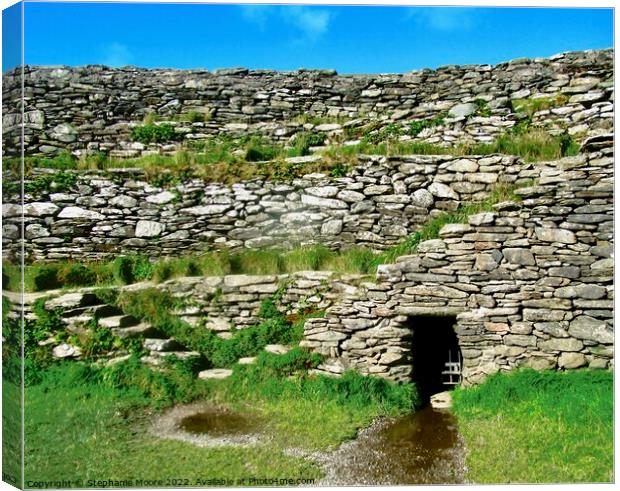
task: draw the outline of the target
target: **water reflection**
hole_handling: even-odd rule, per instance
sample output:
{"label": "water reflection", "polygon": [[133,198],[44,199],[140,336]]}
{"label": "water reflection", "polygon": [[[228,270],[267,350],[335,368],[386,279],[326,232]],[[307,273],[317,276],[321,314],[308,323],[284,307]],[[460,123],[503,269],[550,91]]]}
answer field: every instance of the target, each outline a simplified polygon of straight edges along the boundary
{"label": "water reflection", "polygon": [[463,447],[454,416],[447,411],[434,409],[430,406],[413,414],[384,422],[361,433],[357,440],[344,445],[327,459],[325,463],[326,478],[322,484],[337,485],[352,485],[356,484],[377,485],[416,484],[453,484],[462,482],[463,474]]}
{"label": "water reflection", "polygon": [[222,436],[257,433],[258,428],[258,421],[255,419],[251,419],[241,414],[221,409],[213,409],[192,414],[183,418],[180,422],[181,429],[192,434],[208,434],[212,436]]}

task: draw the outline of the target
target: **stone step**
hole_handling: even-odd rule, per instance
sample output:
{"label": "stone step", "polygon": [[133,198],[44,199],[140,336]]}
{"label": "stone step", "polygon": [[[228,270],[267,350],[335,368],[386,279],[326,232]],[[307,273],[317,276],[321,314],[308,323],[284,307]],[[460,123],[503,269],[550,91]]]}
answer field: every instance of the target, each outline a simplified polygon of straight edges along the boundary
{"label": "stone step", "polygon": [[431,395],[430,399],[430,403],[433,408],[438,409],[449,409],[452,405],[452,396],[450,391],[445,391]]}
{"label": "stone step", "polygon": [[167,339],[147,338],[143,342],[143,346],[147,349],[151,351],[162,352],[173,352],[177,350],[183,349],[183,346],[179,344],[176,340],[172,338]]}
{"label": "stone step", "polygon": [[243,357],[238,360],[238,364],[245,365],[255,364],[257,357]]}
{"label": "stone step", "polygon": [[140,323],[133,326],[128,327],[116,328],[112,328],[112,332],[116,335],[123,339],[127,338],[131,338],[140,336],[152,338],[156,338],[159,333],[154,327],[148,324],[144,323]]}
{"label": "stone step", "polygon": [[270,344],[265,346],[264,350],[267,352],[274,354],[278,354],[280,355],[285,354],[291,350],[292,348],[289,346],[282,345],[280,344]]}
{"label": "stone step", "polygon": [[[55,344],[57,342],[55,336],[52,336],[44,340],[38,341],[37,345],[40,346],[47,346]],[[3,342],[5,341],[3,338]]]}
{"label": "stone step", "polygon": [[131,354],[125,354],[123,355],[118,356],[108,359],[110,360],[105,361],[104,364],[106,366],[111,366],[128,360],[131,356]]}
{"label": "stone step", "polygon": [[99,305],[89,306],[76,308],[63,311],[62,316],[65,318],[77,316],[84,314],[89,314],[98,316],[100,318],[104,317],[108,317],[123,314],[118,308],[111,305],[105,304],[101,304]]}
{"label": "stone step", "polygon": [[98,325],[102,327],[113,328],[122,328],[134,326],[139,323],[137,319],[130,315],[118,315],[114,316],[99,318]]}
{"label": "stone step", "polygon": [[74,309],[87,306],[98,305],[102,303],[93,293],[88,293],[74,292],[72,293],[67,293],[51,299],[46,302],[44,306],[46,310],[63,309],[63,310],[70,309]]}
{"label": "stone step", "polygon": [[79,315],[67,318],[63,318],[62,321],[70,328],[77,326],[83,325],[87,324],[93,320],[93,315],[85,314],[83,315]]}
{"label": "stone step", "polygon": [[57,346],[52,349],[52,356],[55,358],[78,358],[81,354],[80,348],[66,343],[64,343]]}
{"label": "stone step", "polygon": [[224,379],[229,377],[233,375],[233,370],[227,369],[216,368],[214,369],[210,369],[204,370],[198,373],[198,378],[203,380],[210,379]]}
{"label": "stone step", "polygon": [[162,366],[165,362],[165,358],[169,356],[175,356],[180,359],[196,358],[200,358],[200,354],[198,352],[190,351],[182,351],[164,352],[152,351],[147,355],[142,357],[141,361],[146,364],[156,366]]}

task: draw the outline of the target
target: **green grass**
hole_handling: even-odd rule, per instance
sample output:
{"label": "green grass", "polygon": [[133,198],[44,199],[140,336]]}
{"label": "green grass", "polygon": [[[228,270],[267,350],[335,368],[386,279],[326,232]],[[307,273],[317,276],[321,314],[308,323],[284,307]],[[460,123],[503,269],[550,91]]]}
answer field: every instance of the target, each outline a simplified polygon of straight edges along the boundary
{"label": "green grass", "polygon": [[[24,290],[28,292],[43,291],[60,288],[70,288],[90,286],[123,285],[153,278],[153,266],[143,255],[120,256],[113,261],[99,261],[82,263],[75,261],[33,263],[24,266]],[[3,288],[9,291],[20,291],[20,266],[5,262],[3,266]]]}
{"label": "green grass", "polygon": [[273,421],[277,441],[284,446],[293,446],[311,450],[322,450],[334,448],[343,441],[355,437],[358,429],[366,426],[379,416],[393,416],[410,412],[419,405],[415,387],[410,384],[395,384],[379,378],[362,376],[354,372],[347,372],[340,378],[320,376],[307,376],[303,370],[282,369],[282,362],[277,355],[264,353],[259,356],[256,366],[238,366],[230,379],[224,380],[220,387],[223,400],[248,403],[260,408],[262,413]]}
{"label": "green grass", "polygon": [[179,136],[173,126],[169,124],[164,123],[159,125],[153,124],[146,124],[137,126],[133,128],[131,135],[132,140],[146,144],[155,143],[163,143],[175,141],[179,139]]}
{"label": "green grass", "polygon": [[430,128],[442,125],[444,121],[447,114],[443,113],[433,118],[424,119],[412,121],[409,125],[408,134],[413,137],[417,137],[424,129]]}
{"label": "green grass", "polygon": [[[300,458],[285,456],[281,449],[270,444],[254,448],[199,448],[188,443],[158,439],[148,434],[145,428],[153,414],[152,398],[158,396],[145,389],[156,384],[149,380],[142,367],[135,365],[122,367],[132,373],[134,386],[125,386],[108,372],[96,373],[73,364],[49,369],[43,382],[26,389],[26,480],[93,479],[189,479],[195,487],[197,478],[228,478],[235,479],[249,476],[264,477],[268,476],[314,478],[320,476],[317,466]],[[188,386],[196,382],[193,377],[186,376],[184,383]],[[179,394],[172,394],[170,402],[176,401]],[[167,487],[180,487],[168,482]],[[201,389],[208,393],[205,383]],[[194,397],[200,392],[195,390]]]}
{"label": "green grass", "polygon": [[346,161],[360,154],[393,156],[404,155],[451,155],[455,156],[500,154],[517,156],[522,158],[527,162],[534,162],[559,159],[566,156],[577,155],[580,146],[567,134],[554,136],[541,129],[531,128],[523,129],[520,125],[515,131],[507,132],[489,144],[461,145],[447,147],[415,141],[382,140],[377,138],[363,140],[356,145],[332,147],[324,152],[325,156],[334,161],[342,160]]}
{"label": "green grass", "polygon": [[[393,384],[383,380],[350,373],[339,379],[307,375],[295,356],[285,359],[264,353],[254,367],[237,367],[232,378],[222,381],[202,381],[196,379],[195,372],[184,362],[173,363],[163,370],[155,372],[143,366],[135,359],[107,368],[99,368],[75,362],[49,367],[40,374],[38,383],[26,388],[26,480],[89,479],[118,479],[215,478],[266,477],[317,478],[321,475],[317,465],[309,461],[285,455],[284,450],[292,446],[308,450],[333,448],[378,416],[408,412],[417,403],[413,387]],[[195,400],[202,400],[225,405],[265,421],[265,431],[270,437],[266,443],[254,447],[199,448],[187,443],[155,439],[146,432],[146,425],[164,407]]]}
{"label": "green grass", "polygon": [[[2,388],[2,427],[3,481],[7,482],[15,486],[19,486],[21,482],[21,422],[22,418],[21,411],[21,404],[22,392],[21,385],[7,378],[3,373]],[[6,365],[5,359],[2,364]]]}
{"label": "green grass", "polygon": [[[307,270],[327,270],[339,273],[354,273],[367,274],[373,271],[373,260],[376,255],[370,249],[354,247],[338,251],[333,251],[321,245],[294,248],[290,251],[272,250],[247,250],[237,253],[231,253],[227,251],[216,251],[176,258],[169,258],[151,262],[146,257],[139,255],[120,256],[113,261],[87,262],[83,263],[74,261],[36,263],[25,265],[24,274],[25,291],[32,292],[43,291],[60,288],[70,288],[88,286],[107,286],[131,284],[141,281],[151,280],[161,282],[177,277],[190,276],[219,276],[233,274],[281,274]],[[3,265],[3,288],[9,291],[20,291],[20,267],[6,262]]]}
{"label": "green grass", "polygon": [[[303,163],[285,162],[286,157],[308,155],[310,147],[322,144],[326,136],[320,133],[299,132],[290,147],[274,143],[264,137],[250,136],[234,139],[220,136],[189,144],[172,155],[150,155],[128,159],[113,159],[101,154],[88,155],[78,159],[66,152],[54,157],[26,157],[24,162],[26,177],[25,186],[27,191],[36,193],[69,188],[76,177],[70,173],[30,178],[33,168],[46,168],[66,171],[70,169],[84,170],[122,168],[140,168],[144,170],[146,179],[155,186],[168,187],[192,178],[201,178],[208,182],[218,182],[229,184],[252,179],[287,181],[308,173],[323,172],[335,177],[343,176],[350,167],[357,163],[357,157],[362,154],[383,155],[473,155],[505,154],[518,156],[529,162],[551,160],[578,154],[579,146],[567,133],[555,137],[542,129],[531,127],[528,119],[489,144],[461,145],[446,147],[412,141],[399,141],[398,137],[406,132],[415,136],[425,128],[441,124],[443,120],[441,115],[436,118],[411,122],[408,129],[392,123],[384,126],[376,122],[354,131],[362,131],[362,141],[356,145],[334,145],[321,152],[323,159],[317,162]],[[19,173],[20,159],[4,159],[4,190],[9,194],[18,190],[18,180],[10,177]],[[146,131],[145,139],[160,138]],[[146,125],[138,128],[159,128],[163,126]],[[541,108],[539,99],[534,99],[536,106]]]}
{"label": "green grass", "polygon": [[532,370],[520,370],[511,374],[498,374],[490,377],[481,386],[457,390],[454,395],[454,409],[459,421],[459,428],[466,441],[467,452],[468,481],[478,483],[536,483],[613,482],[613,373],[605,371],[536,372]]}
{"label": "green grass", "polygon": [[514,112],[524,114],[531,118],[536,112],[544,110],[550,109],[564,105],[568,102],[568,97],[563,94],[558,94],[548,97],[532,97],[524,99],[515,99],[511,101],[511,105]]}

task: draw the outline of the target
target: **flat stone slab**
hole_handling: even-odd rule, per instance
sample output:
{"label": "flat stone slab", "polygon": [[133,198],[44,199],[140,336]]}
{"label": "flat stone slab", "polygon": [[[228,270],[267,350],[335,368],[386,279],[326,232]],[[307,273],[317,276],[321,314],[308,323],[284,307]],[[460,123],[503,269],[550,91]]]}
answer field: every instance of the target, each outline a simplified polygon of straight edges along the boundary
{"label": "flat stone slab", "polygon": [[74,293],[68,293],[52,299],[45,303],[45,308],[48,310],[52,310],[57,308],[62,309],[73,309],[95,304],[98,301],[95,295],[90,293],[84,293],[76,292]]}
{"label": "flat stone slab", "polygon": [[264,351],[275,354],[285,354],[292,349],[290,346],[276,344],[265,345]]}
{"label": "flat stone slab", "polygon": [[200,353],[192,351],[172,351],[168,352],[150,351],[149,355],[144,356],[140,359],[142,363],[149,365],[158,367],[164,365],[167,357],[175,357],[179,359],[198,358],[201,356]]}
{"label": "flat stone slab", "polygon": [[230,369],[210,369],[199,372],[198,377],[200,379],[224,379],[230,377],[234,372]]}
{"label": "flat stone slab", "polygon": [[157,330],[150,325],[145,323],[140,323],[134,326],[119,328],[112,328],[113,333],[121,338],[129,338],[133,337],[142,336],[148,337],[148,336],[156,334]]}
{"label": "flat stone slab", "polygon": [[119,315],[117,316],[113,316],[101,318],[97,321],[100,327],[113,328],[123,328],[133,326],[135,326],[137,323],[136,319],[131,316],[127,315]]}
{"label": "flat stone slab", "polygon": [[180,344],[173,339],[146,338],[143,342],[143,346],[147,349],[151,351],[164,352],[168,352],[177,350],[180,348],[182,348]]}
{"label": "flat stone slab", "polygon": [[256,357],[243,357],[238,360],[238,363],[242,365],[246,365],[253,364],[256,362]]}
{"label": "flat stone slab", "polygon": [[452,396],[450,391],[446,391],[439,393],[435,394],[430,397],[430,402],[432,407],[438,409],[446,409],[452,407]]}
{"label": "flat stone slab", "polygon": [[75,347],[66,343],[60,345],[53,348],[52,353],[53,357],[58,358],[75,358],[81,356],[81,350],[77,347]]}

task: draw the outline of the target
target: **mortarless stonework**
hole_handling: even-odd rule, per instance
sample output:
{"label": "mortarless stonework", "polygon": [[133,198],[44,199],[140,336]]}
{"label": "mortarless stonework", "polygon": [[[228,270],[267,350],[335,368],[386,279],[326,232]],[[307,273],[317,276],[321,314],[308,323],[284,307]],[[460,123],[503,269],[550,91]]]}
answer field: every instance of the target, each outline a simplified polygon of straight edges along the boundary
{"label": "mortarless stonework", "polygon": [[[101,152],[118,157],[130,157],[161,151],[174,151],[178,144],[145,144],[130,141],[131,130],[150,113],[169,119],[193,111],[207,115],[208,122],[173,122],[185,142],[199,141],[214,135],[240,136],[257,133],[286,144],[299,130],[325,131],[330,141],[342,141],[345,127],[371,121],[398,124],[445,115],[446,123],[423,131],[415,138],[423,142],[446,145],[457,143],[490,142],[522,119],[512,109],[511,100],[563,95],[566,100],[556,107],[534,113],[532,123],[554,132],[566,131],[577,137],[609,131],[613,123],[613,50],[565,53],[546,59],[520,59],[496,65],[445,66],[434,70],[424,69],[401,74],[363,75],[340,75],[328,70],[305,70],[282,72],[264,70],[230,69],[215,71],[125,68],[113,69],[102,66],[68,67],[44,67],[26,66],[24,72],[24,147],[26,155],[53,154],[64,149],[76,152]],[[21,72],[3,74],[4,155],[18,155],[21,129]],[[315,125],[293,121],[299,115],[342,118],[345,123]],[[478,114],[476,101],[485,103],[485,114]]]}
{"label": "mortarless stonework", "polygon": [[[460,202],[482,201],[498,184],[521,184],[538,176],[537,167],[510,156],[458,156],[364,157],[362,163],[342,178],[331,178],[322,174],[310,174],[289,183],[259,180],[238,183],[230,186],[194,180],[169,189],[158,188],[147,183],[140,170],[121,170],[110,172],[76,172],[77,182],[72,191],[56,192],[52,189],[25,197],[24,220],[26,259],[51,260],[66,258],[93,259],[112,258],[120,253],[135,252],[157,257],[202,250],[277,247],[281,248],[320,243],[336,248],[358,245],[380,250],[395,244],[439,213],[456,208]],[[3,246],[7,252],[17,252],[22,207],[4,204]]]}
{"label": "mortarless stonework", "polygon": [[[198,328],[214,329],[224,336],[254,322],[259,303],[286,284],[285,299],[294,311],[310,306],[327,309],[326,317],[307,320],[303,345],[328,357],[319,370],[336,375],[349,368],[398,381],[409,381],[416,362],[412,358],[412,317],[454,315],[466,383],[478,383],[488,374],[521,366],[543,368],[613,368],[613,50],[561,54],[550,59],[518,60],[494,66],[453,66],[398,75],[340,76],[328,71],[279,72],[227,70],[215,74],[193,71],[51,67],[28,67],[25,71],[25,155],[102,151],[117,158],[172,151],[187,143],[217,135],[261,134],[286,144],[299,130],[326,132],[329,143],[344,141],[347,126],[375,120],[398,125],[447,114],[443,124],[422,130],[415,140],[442,145],[491,141],[521,120],[510,104],[515,99],[563,96],[560,105],[532,113],[532,124],[556,134],[567,132],[583,144],[580,156],[533,164],[508,156],[436,156],[366,157],[342,179],[313,174],[288,182],[247,181],[230,186],[193,180],[165,190],[148,184],[140,170],[77,172],[75,188],[67,191],[44,190],[24,196],[25,248],[27,260],[100,259],[136,252],[158,257],[204,250],[281,247],[320,242],[337,249],[359,244],[379,250],[394,244],[443,211],[483,199],[499,184],[529,185],[518,190],[523,202],[496,204],[494,211],[471,216],[468,224],[446,225],[437,239],[421,243],[416,253],[380,267],[375,282],[361,282],[360,278],[337,278],[327,273],[301,273],[291,276],[200,278],[177,280],[158,286],[195,302],[179,314]],[[192,110],[210,114],[209,122],[174,122],[184,142],[146,145],[130,141],[131,130],[150,112],[171,118]],[[4,75],[5,154],[14,155],[21,121],[18,76]],[[21,207],[17,196],[4,196],[3,245],[6,258],[18,256]],[[299,114],[348,118],[349,122],[322,124],[294,122]],[[486,101],[485,115],[476,111],[476,100]]]}
{"label": "mortarless stonework", "polygon": [[[478,383],[488,374],[524,365],[538,369],[591,367],[602,368],[613,366],[613,151],[611,147],[594,153],[537,165],[539,176],[537,185],[517,191],[524,198],[521,203],[506,202],[495,205],[495,211],[470,216],[468,224],[448,224],[440,231],[440,238],[420,243],[417,254],[399,258],[396,263],[379,266],[376,283],[365,283],[328,309],[325,318],[307,320],[303,345],[330,358],[319,368],[327,373],[340,373],[351,368],[366,373],[401,381],[410,380],[415,360],[411,359],[411,326],[408,322],[410,316],[456,316],[455,330],[463,356],[463,378],[465,383]],[[432,329],[432,318],[426,327]]]}

